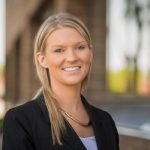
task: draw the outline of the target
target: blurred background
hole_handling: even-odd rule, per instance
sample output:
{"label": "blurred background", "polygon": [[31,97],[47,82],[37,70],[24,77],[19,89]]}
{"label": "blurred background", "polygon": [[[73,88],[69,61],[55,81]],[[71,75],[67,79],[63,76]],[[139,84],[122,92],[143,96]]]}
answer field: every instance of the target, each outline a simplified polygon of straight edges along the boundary
{"label": "blurred background", "polygon": [[68,0],[0,0],[0,134],[0,147],[1,149],[2,133],[3,119],[6,112],[10,108],[23,103],[29,100],[33,97],[40,85],[35,71],[35,67],[33,61],[33,48],[34,38],[37,31],[42,22],[49,16],[58,12],[68,12],[78,17],[87,25],[92,37],[94,45],[94,60],[88,90],[85,94],[90,103],[100,108],[110,112],[116,123],[119,133],[121,150],[150,150],[150,0]]}

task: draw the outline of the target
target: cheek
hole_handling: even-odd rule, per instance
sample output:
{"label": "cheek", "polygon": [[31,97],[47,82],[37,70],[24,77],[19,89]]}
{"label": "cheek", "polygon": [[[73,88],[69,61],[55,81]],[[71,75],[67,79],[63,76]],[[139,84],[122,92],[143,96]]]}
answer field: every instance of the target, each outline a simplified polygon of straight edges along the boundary
{"label": "cheek", "polygon": [[61,66],[63,62],[62,63],[63,60],[58,57],[50,56],[47,58],[47,64],[50,71],[52,70],[56,70],[57,68],[61,67]]}
{"label": "cheek", "polygon": [[83,60],[85,64],[90,65],[92,58],[91,60],[92,56],[90,51],[89,53],[84,54],[83,56]]}

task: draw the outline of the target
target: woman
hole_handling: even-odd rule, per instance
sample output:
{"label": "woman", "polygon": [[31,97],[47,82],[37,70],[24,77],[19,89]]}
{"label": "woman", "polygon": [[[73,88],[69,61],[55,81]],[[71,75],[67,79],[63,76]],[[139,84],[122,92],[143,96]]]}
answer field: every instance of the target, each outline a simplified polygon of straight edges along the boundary
{"label": "woman", "polygon": [[12,109],[8,111],[5,117],[4,124],[3,146],[3,150],[76,150],[119,150],[118,141],[118,134],[114,122],[109,114],[101,110],[90,105],[81,94],[84,90],[87,82],[92,61],[93,55],[92,42],[88,31],[82,22],[70,14],[61,13],[50,17],[43,23],[38,32],[36,37],[34,51],[34,56],[37,73],[42,85],[42,93],[32,101]]}

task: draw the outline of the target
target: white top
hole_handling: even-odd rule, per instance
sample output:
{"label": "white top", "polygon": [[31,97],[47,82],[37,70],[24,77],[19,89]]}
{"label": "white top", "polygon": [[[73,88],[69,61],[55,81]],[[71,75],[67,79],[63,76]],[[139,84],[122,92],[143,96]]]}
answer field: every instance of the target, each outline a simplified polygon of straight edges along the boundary
{"label": "white top", "polygon": [[88,150],[98,150],[96,142],[95,136],[90,136],[92,137],[86,137],[84,138],[80,137],[80,139],[86,148]]}

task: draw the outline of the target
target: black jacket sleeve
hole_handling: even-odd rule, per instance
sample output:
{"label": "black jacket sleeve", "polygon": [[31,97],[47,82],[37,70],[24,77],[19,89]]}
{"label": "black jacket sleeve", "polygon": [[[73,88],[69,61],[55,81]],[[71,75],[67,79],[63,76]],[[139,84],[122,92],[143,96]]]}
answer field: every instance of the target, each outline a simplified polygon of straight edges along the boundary
{"label": "black jacket sleeve", "polygon": [[20,112],[16,112],[13,108],[12,110],[9,110],[6,114],[4,120],[3,133],[3,137],[2,150],[33,150],[35,149],[33,144],[32,139],[28,131],[25,127],[21,120],[21,118],[19,114],[18,113]]}

